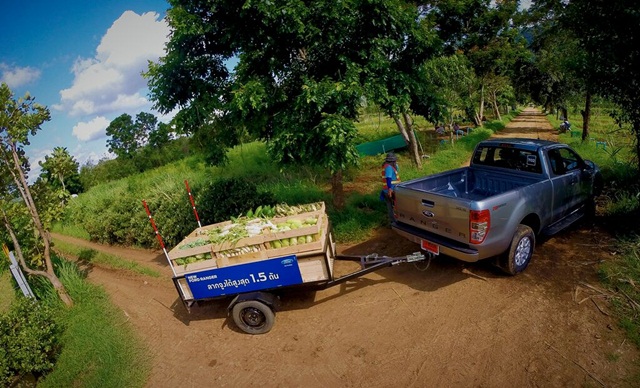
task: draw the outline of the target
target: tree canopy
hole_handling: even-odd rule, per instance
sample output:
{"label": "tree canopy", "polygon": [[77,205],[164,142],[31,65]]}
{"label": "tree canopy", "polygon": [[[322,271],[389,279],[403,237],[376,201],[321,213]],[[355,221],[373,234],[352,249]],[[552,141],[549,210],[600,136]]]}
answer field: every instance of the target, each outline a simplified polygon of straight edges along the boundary
{"label": "tree canopy", "polygon": [[136,115],[135,122],[129,114],[123,114],[112,120],[106,130],[107,135],[111,137],[107,140],[108,150],[122,158],[132,158],[137,151],[153,140],[153,146],[159,147],[165,144],[169,139],[166,125],[159,129],[158,120],[153,114],[145,112],[141,112]]}
{"label": "tree canopy", "polygon": [[[156,64],[151,64],[148,73],[151,96],[159,110],[166,112],[181,107],[177,120],[186,132],[205,132],[209,140],[207,146],[218,153],[237,143],[244,131],[268,141],[271,154],[278,163],[320,164],[333,174],[335,194],[339,193],[341,171],[357,162],[354,140],[356,133],[354,123],[364,100],[375,95],[378,101],[386,101],[400,111],[408,109],[409,99],[401,93],[393,91],[384,79],[402,70],[414,72],[426,50],[420,27],[418,8],[404,1],[392,0],[365,1],[357,0],[338,2],[326,0],[316,1],[237,2],[229,0],[205,1],[172,0],[168,18],[173,31],[167,47],[167,55]],[[407,87],[408,79],[395,78],[393,89],[400,90]],[[235,56],[239,60],[232,71],[224,63]]]}
{"label": "tree canopy", "polygon": [[76,194],[82,191],[82,187],[79,180],[79,164],[68,151],[66,147],[55,147],[50,155],[46,155],[44,161],[38,162],[42,169],[41,176],[45,178],[54,188],[60,188],[64,191],[68,190],[70,194]]}

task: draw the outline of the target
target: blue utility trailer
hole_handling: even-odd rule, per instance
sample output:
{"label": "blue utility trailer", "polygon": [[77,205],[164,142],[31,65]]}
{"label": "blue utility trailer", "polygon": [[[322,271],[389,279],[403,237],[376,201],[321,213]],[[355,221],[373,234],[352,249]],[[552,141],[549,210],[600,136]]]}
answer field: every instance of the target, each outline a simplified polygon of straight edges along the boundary
{"label": "blue utility trailer", "polygon": [[[262,334],[268,332],[273,326],[279,302],[276,292],[289,288],[325,289],[377,270],[406,262],[425,260],[425,256],[421,253],[398,257],[379,256],[375,254],[360,256],[337,255],[324,205],[320,203],[299,206],[303,209],[284,217],[247,219],[231,221],[197,228],[166,255],[174,274],[173,281],[183,303],[188,310],[198,302],[226,298],[230,299],[228,310],[239,328],[248,334]],[[335,278],[333,266],[335,260],[360,261],[360,269],[352,273]],[[220,241],[220,237],[237,230],[238,224],[254,232],[239,239]]]}

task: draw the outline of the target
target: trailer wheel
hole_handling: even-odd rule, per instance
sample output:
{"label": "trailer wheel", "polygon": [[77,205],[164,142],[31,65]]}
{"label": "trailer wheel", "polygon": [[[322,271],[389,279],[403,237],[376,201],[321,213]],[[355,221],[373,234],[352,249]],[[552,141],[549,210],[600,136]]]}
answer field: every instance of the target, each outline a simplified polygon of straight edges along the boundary
{"label": "trailer wheel", "polygon": [[516,230],[509,248],[502,256],[500,260],[500,268],[509,275],[515,275],[525,270],[531,259],[535,245],[535,235],[533,231],[529,226],[520,224]]}
{"label": "trailer wheel", "polygon": [[275,321],[275,314],[271,308],[262,302],[255,300],[249,300],[237,303],[232,310],[232,315],[235,323],[241,330],[249,334],[264,334],[271,330]]}

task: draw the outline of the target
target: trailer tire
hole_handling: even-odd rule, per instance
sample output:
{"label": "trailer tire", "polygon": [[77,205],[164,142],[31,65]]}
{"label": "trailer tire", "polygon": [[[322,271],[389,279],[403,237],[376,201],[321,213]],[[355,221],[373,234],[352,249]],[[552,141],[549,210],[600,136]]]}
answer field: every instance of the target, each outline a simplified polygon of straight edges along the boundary
{"label": "trailer tire", "polygon": [[272,328],[275,322],[275,313],[269,306],[257,300],[250,300],[240,302],[234,305],[232,311],[232,316],[235,323],[243,332],[250,334],[263,334],[269,332]]}
{"label": "trailer tire", "polygon": [[515,275],[525,270],[529,263],[533,254],[535,243],[535,234],[529,226],[520,224],[517,228],[508,250],[501,256],[499,263],[500,268],[509,275]]}

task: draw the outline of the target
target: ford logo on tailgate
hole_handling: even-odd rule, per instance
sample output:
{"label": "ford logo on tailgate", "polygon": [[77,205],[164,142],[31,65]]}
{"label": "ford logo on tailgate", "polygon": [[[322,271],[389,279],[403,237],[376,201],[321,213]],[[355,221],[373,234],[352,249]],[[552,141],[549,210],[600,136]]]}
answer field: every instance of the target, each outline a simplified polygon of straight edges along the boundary
{"label": "ford logo on tailgate", "polygon": [[421,213],[427,217],[432,218],[436,215],[432,212],[430,211],[426,211],[426,210]]}

